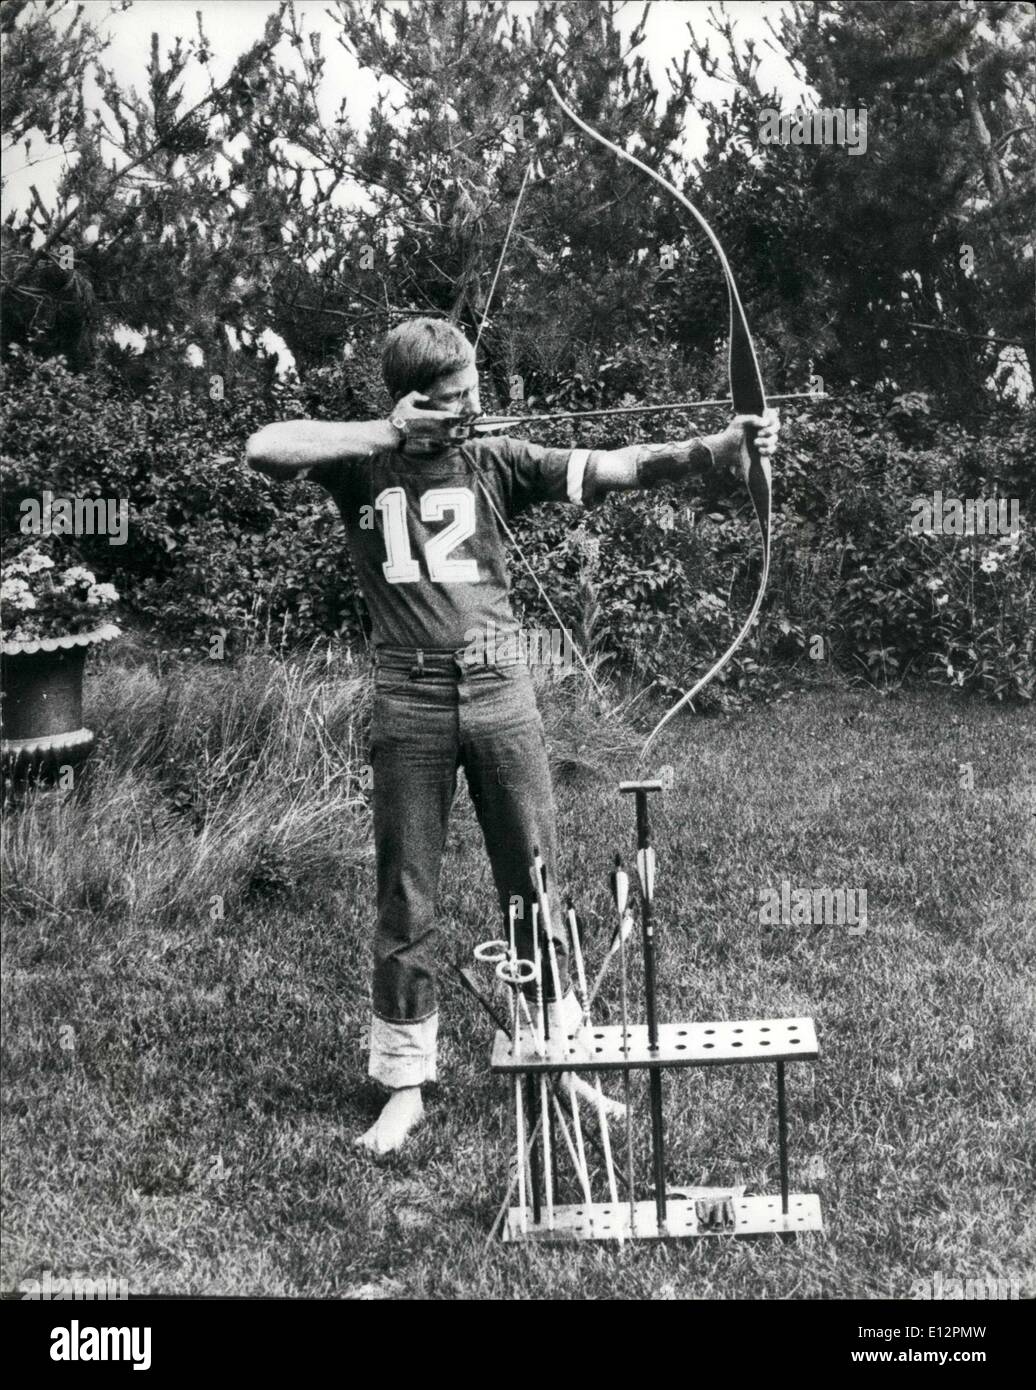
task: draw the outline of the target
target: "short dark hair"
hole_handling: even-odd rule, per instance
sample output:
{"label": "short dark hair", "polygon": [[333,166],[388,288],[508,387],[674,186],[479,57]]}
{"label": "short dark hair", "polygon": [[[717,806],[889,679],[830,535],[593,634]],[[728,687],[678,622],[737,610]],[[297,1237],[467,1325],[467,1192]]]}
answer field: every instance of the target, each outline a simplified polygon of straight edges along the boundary
{"label": "short dark hair", "polygon": [[468,366],[474,358],[474,350],[462,331],[448,320],[420,317],[404,321],[391,330],[386,337],[382,352],[382,368],[385,384],[393,402],[414,391],[425,392],[441,376]]}

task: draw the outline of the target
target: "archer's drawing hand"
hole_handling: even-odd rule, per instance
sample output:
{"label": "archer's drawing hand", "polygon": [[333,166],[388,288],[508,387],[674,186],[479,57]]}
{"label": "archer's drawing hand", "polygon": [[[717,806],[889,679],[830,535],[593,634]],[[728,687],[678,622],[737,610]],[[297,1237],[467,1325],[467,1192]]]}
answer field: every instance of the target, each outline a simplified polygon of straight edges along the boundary
{"label": "archer's drawing hand", "polygon": [[400,446],[418,450],[425,448],[445,445],[454,435],[462,418],[454,412],[441,411],[428,408],[429,396],[414,390],[396,403],[389,420],[400,436]]}

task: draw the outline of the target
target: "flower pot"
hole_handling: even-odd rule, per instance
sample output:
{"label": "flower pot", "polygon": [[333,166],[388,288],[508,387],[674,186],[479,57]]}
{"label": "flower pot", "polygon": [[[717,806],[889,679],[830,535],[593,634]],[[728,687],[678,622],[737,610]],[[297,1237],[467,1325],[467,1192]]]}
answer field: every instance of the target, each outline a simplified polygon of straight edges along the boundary
{"label": "flower pot", "polygon": [[119,629],[109,622],[93,631],[61,637],[3,641],[0,645],[0,682],[2,688],[0,758],[5,776],[16,776],[79,763],[87,756],[94,742],[94,732],[82,726],[82,690],[86,653],[90,645],[118,637]]}

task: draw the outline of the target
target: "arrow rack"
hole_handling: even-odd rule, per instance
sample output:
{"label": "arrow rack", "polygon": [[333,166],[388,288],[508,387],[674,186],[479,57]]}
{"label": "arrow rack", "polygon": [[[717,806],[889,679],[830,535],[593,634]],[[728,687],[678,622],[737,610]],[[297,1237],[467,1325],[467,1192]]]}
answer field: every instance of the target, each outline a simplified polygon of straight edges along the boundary
{"label": "arrow rack", "polygon": [[[659,781],[620,783],[620,791],[635,796],[647,1023],[609,1026],[587,1026],[539,1041],[528,1031],[515,1042],[504,1030],[496,1033],[491,1059],[491,1071],[512,1079],[532,1106],[539,1078],[546,1076],[555,1091],[563,1073],[617,1073],[627,1079],[631,1071],[648,1071],[652,1130],[653,1198],[636,1200],[632,1161],[626,1177],[626,1200],[614,1200],[560,1205],[545,1202],[538,1183],[543,1166],[529,1151],[530,1203],[506,1208],[502,1235],[505,1241],[569,1242],[573,1241],[777,1235],[787,1238],[803,1232],[824,1230],[818,1195],[789,1191],[787,1064],[813,1062],[820,1055],[814,1021],[805,1017],[658,1024],[656,1012],[654,930],[654,863],[648,807],[648,794],[662,789]],[[775,1067],[780,1195],[741,1196],[731,1189],[667,1188],[662,1101],[663,1075],[671,1068],[766,1065]],[[524,1166],[523,1140],[518,1136],[519,1164]],[[549,1147],[549,1136],[543,1155],[549,1167]]]}

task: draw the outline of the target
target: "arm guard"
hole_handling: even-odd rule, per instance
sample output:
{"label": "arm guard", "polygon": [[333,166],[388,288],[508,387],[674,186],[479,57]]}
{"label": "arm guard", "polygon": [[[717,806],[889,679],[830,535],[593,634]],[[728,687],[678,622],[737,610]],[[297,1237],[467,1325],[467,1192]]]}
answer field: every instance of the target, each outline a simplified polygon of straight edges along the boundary
{"label": "arm guard", "polygon": [[685,483],[693,476],[707,471],[713,464],[713,455],[708,446],[700,440],[693,440],[686,443],[665,443],[641,446],[636,459],[637,486],[644,488],[651,488],[667,482]]}

